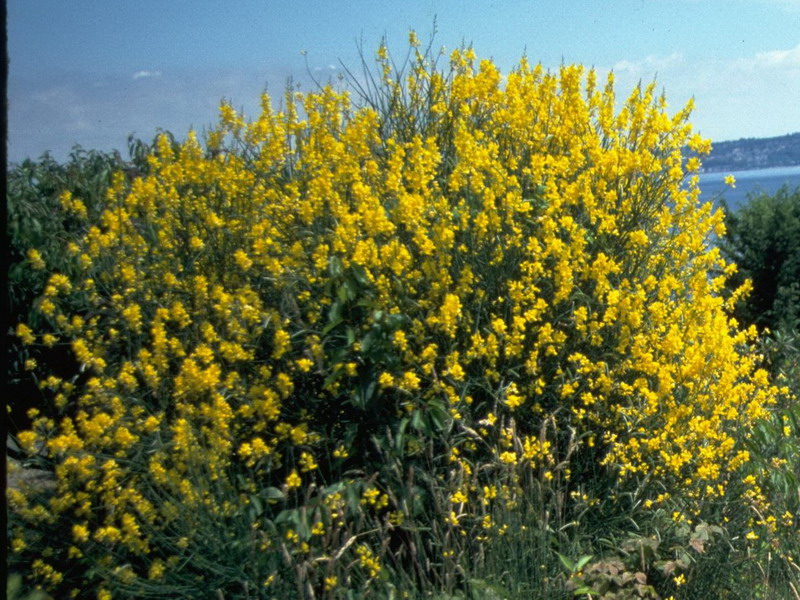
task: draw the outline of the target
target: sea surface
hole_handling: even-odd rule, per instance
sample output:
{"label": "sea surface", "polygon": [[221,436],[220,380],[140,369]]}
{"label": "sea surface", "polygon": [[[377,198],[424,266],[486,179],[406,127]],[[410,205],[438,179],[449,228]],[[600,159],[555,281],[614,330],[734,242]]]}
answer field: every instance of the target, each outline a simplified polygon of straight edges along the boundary
{"label": "sea surface", "polygon": [[[764,193],[773,194],[786,184],[791,192],[800,185],[800,166],[740,171],[704,173],[699,175],[699,185],[702,200],[713,200],[718,206],[720,198],[724,198],[730,209],[735,210],[747,202],[748,195]],[[725,184],[724,180],[727,175],[733,175],[735,179],[735,187],[733,188]]]}

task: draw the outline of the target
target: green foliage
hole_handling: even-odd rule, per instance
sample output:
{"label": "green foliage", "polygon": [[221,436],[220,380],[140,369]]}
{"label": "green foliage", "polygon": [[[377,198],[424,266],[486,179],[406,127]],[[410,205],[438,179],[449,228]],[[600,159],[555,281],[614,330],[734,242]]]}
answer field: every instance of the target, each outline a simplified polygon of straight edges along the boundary
{"label": "green foliage", "polygon": [[[727,231],[720,244],[723,253],[739,265],[739,273],[733,281],[740,283],[746,279],[752,281],[752,293],[736,306],[735,315],[746,324],[753,324],[761,328],[760,351],[775,381],[782,389],[777,409],[754,426],[748,444],[752,459],[749,471],[770,473],[760,489],[761,496],[771,506],[776,519],[771,525],[782,548],[800,548],[800,407],[800,186],[793,191],[785,187],[773,195],[761,194],[749,197],[748,203],[726,217]],[[759,566],[753,578],[765,582],[766,597],[770,597],[769,590],[792,588],[796,598],[800,587],[800,570],[795,557],[778,552],[776,559]],[[761,553],[771,558],[773,553],[768,542],[759,540]]]}
{"label": "green foliage", "polygon": [[785,186],[774,195],[760,194],[751,197],[739,210],[726,215],[727,232],[721,241],[720,246],[724,256],[739,266],[738,276],[730,281],[730,286],[738,286],[746,279],[752,280],[753,292],[736,308],[735,315],[745,325],[755,324],[760,328],[775,331],[783,327],[795,326],[800,317],[800,187],[792,191]]}
{"label": "green foliage", "polygon": [[[25,323],[33,329],[39,329],[45,321],[36,309],[38,299],[51,272],[63,273],[72,278],[78,271],[75,256],[69,250],[70,245],[80,242],[86,234],[88,223],[96,223],[105,207],[106,193],[115,174],[123,174],[129,180],[146,174],[149,170],[147,159],[154,147],[131,136],[128,140],[129,161],[125,161],[117,151],[104,153],[75,146],[66,162],[60,164],[47,152],[37,160],[27,159],[10,167],[6,176],[7,233],[6,254],[9,263],[8,276],[9,324]],[[23,429],[31,423],[26,414],[30,408],[48,411],[42,395],[24,368],[25,361],[31,359],[41,366],[64,376],[75,370],[76,366],[68,349],[61,343],[28,347],[12,336],[7,347],[9,369],[7,394],[14,398],[9,415],[9,423],[13,432]],[[66,197],[79,200],[78,210],[65,210],[62,200]],[[47,264],[47,270],[40,267]]]}
{"label": "green foliage", "polygon": [[[122,168],[123,162],[117,153],[105,154],[76,147],[65,164],[59,164],[47,153],[37,161],[27,159],[20,164],[12,166],[7,175],[7,209],[8,213],[6,250],[9,261],[8,280],[8,293],[11,324],[26,323],[35,328],[41,327],[43,320],[34,308],[49,275],[42,269],[35,269],[28,253],[33,250],[38,254],[30,257],[39,258],[58,272],[70,274],[75,272],[73,259],[66,251],[67,242],[79,239],[83,232],[80,221],[61,210],[60,196],[67,191],[82,199],[92,218],[97,219],[113,173]],[[9,421],[14,432],[30,423],[25,414],[30,408],[45,408],[42,395],[24,371],[24,362],[32,359],[42,365],[57,369],[60,364],[70,369],[72,362],[68,352],[61,348],[28,348],[15,338],[11,338],[8,346],[10,371],[8,380],[10,396],[14,399]]]}

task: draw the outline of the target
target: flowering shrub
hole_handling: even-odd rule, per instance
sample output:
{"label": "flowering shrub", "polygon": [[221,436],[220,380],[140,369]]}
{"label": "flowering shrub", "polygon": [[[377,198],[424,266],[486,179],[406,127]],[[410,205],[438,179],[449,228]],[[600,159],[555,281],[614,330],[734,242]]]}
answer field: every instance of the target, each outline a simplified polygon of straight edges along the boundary
{"label": "flowering shrub", "polygon": [[68,343],[82,371],[70,379],[37,372],[59,416],[43,416],[18,437],[21,446],[55,477],[55,492],[11,489],[13,558],[57,597],[225,597],[344,597],[355,592],[382,597],[392,589],[453,592],[481,585],[470,576],[516,531],[558,529],[562,538],[591,511],[620,512],[628,501],[655,513],[679,498],[686,520],[716,519],[730,485],[756,493],[757,479],[741,482],[749,458],[744,430],[767,413],[776,393],[746,343],[752,337],[727,316],[722,290],[731,268],[708,243],[723,230],[722,215],[699,201],[696,158],[684,164],[683,147],[705,153],[710,144],[691,132],[688,107],[671,117],[652,86],[636,89],[617,113],[612,76],[599,88],[593,71],[566,65],[554,74],[524,61],[504,79],[495,66],[464,49],[451,53],[449,71],[440,71],[413,37],[409,70],[393,71],[385,46],[378,51],[379,79],[357,105],[331,87],[303,95],[288,92],[279,113],[264,94],[260,117],[248,123],[226,103],[204,146],[192,134],[176,149],[165,136],[148,158],[149,173],[132,181],[116,176],[100,217],[91,220],[73,194],[61,195],[62,210],[85,223],[85,234],[66,245],[79,275],[51,272],[36,305],[49,326],[37,331],[20,322],[15,333],[25,344]]}
{"label": "flowering shrub", "polygon": [[[74,262],[63,250],[67,240],[79,237],[88,221],[95,222],[104,207],[105,191],[111,182],[113,174],[127,166],[118,153],[100,153],[75,147],[64,164],[59,164],[47,153],[37,161],[26,160],[7,171],[7,254],[10,266],[8,273],[9,324],[24,323],[35,331],[42,327],[42,314],[32,306],[43,290],[49,271],[57,271],[69,277],[75,277]],[[24,363],[37,364],[44,369],[60,369],[63,376],[73,368],[69,348],[55,343],[49,336],[46,344],[24,345],[22,338],[12,338],[8,347],[11,378],[6,379],[8,396],[15,399],[8,417],[9,429],[14,433],[30,427],[30,420],[25,417],[27,410],[34,407],[47,411],[47,404],[41,402],[41,395],[25,372]],[[59,197],[66,190],[81,201],[75,207],[82,217],[78,219],[60,209]],[[130,148],[136,165],[136,149],[141,149],[146,145],[131,140]]]}

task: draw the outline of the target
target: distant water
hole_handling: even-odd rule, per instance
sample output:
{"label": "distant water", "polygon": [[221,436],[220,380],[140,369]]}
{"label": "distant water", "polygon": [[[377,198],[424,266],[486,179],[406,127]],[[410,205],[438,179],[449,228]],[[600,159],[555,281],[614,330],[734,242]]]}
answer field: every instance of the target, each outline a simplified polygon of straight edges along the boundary
{"label": "distant water", "polygon": [[[764,193],[773,194],[779,190],[783,185],[787,185],[791,191],[800,186],[800,166],[740,171],[706,173],[699,176],[699,185],[702,200],[713,200],[717,205],[720,198],[724,198],[730,208],[734,210],[746,203],[748,194]],[[725,185],[724,180],[727,175],[733,175],[736,181],[735,188]]]}

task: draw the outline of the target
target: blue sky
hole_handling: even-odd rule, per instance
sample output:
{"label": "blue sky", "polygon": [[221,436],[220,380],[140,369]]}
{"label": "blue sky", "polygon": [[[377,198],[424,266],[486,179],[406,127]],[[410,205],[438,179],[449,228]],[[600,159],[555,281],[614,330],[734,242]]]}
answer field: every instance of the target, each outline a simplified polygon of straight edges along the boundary
{"label": "blue sky", "polygon": [[199,131],[214,122],[223,96],[255,118],[259,94],[265,88],[277,97],[290,76],[309,90],[307,67],[319,79],[335,78],[341,71],[339,60],[349,67],[359,66],[358,39],[371,54],[385,35],[394,54],[404,55],[409,28],[426,41],[437,18],[435,45],[452,49],[464,41],[472,43],[479,58],[492,58],[505,73],[524,55],[552,69],[566,61],[617,73],[617,94],[624,96],[640,81],[656,80],[675,112],[692,96],[697,104],[691,121],[702,134],[716,141],[800,132],[800,0],[407,0],[403,2],[376,0],[246,0],[216,1],[92,0],[8,0],[9,110],[9,160],[16,161],[49,151],[62,160],[76,142],[87,148],[124,150],[129,132],[149,141],[160,126],[183,138],[190,127]]}

